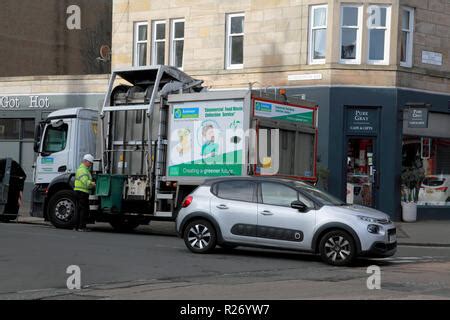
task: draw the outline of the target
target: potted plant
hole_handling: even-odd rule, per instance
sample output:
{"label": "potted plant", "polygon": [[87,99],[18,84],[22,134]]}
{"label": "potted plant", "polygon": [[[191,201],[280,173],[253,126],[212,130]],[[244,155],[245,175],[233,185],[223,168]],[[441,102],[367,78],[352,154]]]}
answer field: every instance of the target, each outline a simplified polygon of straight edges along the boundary
{"label": "potted plant", "polygon": [[418,196],[421,183],[425,176],[424,173],[424,169],[420,167],[411,167],[407,168],[404,168],[401,178],[402,178],[402,188],[401,192],[402,196],[402,215],[403,221],[408,222],[412,222],[416,221],[417,217],[417,208]]}

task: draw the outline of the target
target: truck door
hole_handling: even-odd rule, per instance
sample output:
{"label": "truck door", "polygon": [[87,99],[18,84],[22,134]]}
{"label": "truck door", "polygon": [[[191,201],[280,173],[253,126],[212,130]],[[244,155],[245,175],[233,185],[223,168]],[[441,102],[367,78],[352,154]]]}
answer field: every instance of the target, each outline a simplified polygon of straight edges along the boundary
{"label": "truck door", "polygon": [[49,183],[56,177],[66,172],[70,165],[69,161],[70,149],[70,145],[71,145],[69,137],[71,136],[72,120],[68,119],[48,124],[45,128],[41,141],[40,148],[40,153],[36,161],[36,183]]}

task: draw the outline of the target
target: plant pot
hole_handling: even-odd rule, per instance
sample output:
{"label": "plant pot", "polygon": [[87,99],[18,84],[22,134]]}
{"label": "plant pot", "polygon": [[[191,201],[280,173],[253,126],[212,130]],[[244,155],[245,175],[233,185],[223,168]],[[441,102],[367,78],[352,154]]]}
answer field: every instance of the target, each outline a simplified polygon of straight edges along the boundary
{"label": "plant pot", "polygon": [[417,203],[413,202],[403,202],[401,203],[402,207],[402,217],[403,221],[408,222],[415,222],[417,219]]}

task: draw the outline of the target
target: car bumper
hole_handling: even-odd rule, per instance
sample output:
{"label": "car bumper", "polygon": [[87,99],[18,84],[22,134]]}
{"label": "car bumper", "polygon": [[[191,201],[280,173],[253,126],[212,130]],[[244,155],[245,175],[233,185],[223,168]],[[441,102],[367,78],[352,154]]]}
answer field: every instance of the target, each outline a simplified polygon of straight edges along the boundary
{"label": "car bumper", "polygon": [[389,257],[395,254],[395,253],[397,249],[397,242],[392,243],[380,242],[375,242],[370,248],[369,250],[361,252],[360,256],[367,257]]}

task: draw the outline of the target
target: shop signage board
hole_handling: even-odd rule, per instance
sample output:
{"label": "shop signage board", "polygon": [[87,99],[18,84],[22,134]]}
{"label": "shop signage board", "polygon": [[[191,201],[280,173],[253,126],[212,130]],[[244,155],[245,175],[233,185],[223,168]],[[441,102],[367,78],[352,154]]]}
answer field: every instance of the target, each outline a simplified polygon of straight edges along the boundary
{"label": "shop signage board", "polygon": [[373,135],[378,133],[378,110],[370,108],[348,108],[347,111],[347,133],[352,134],[359,134],[357,135],[365,134],[369,134]]}
{"label": "shop signage board", "polygon": [[255,99],[254,115],[259,117],[270,118],[274,120],[282,120],[299,123],[305,124],[313,126],[314,116],[314,110],[310,108],[305,108],[294,106],[287,105],[261,100]]}
{"label": "shop signage board", "polygon": [[31,95],[29,96],[0,96],[0,110],[8,110],[29,109],[47,109],[51,107],[48,95],[47,96]]}
{"label": "shop signage board", "polygon": [[410,108],[408,114],[408,120],[407,118],[409,128],[427,128],[428,126],[428,109],[426,108]]}

